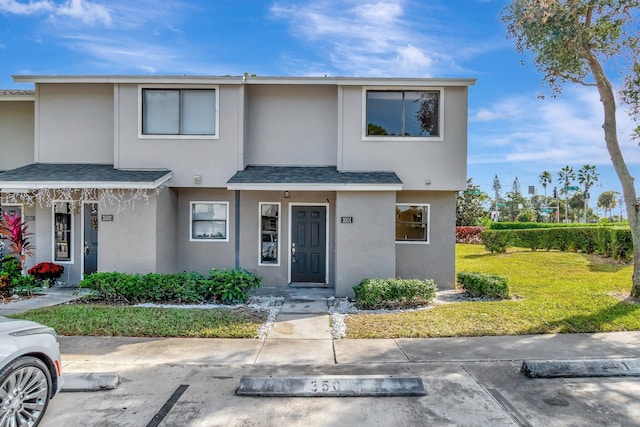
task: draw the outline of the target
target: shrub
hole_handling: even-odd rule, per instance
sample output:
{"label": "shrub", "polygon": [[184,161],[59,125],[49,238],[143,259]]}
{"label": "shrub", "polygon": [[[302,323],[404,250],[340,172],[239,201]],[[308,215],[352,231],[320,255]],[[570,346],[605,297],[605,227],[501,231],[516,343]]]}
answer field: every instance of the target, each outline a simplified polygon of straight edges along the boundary
{"label": "shrub", "polygon": [[226,304],[245,302],[248,297],[247,290],[261,286],[261,279],[252,273],[242,270],[212,270],[210,277],[206,277],[199,273],[193,272],[189,273],[163,274],[150,273],[145,275],[113,272],[104,272],[94,273],[86,277],[80,282],[79,287],[93,290],[97,297],[113,302],[122,301],[129,303],[142,303],[146,302],[163,303],[171,302],[178,303],[199,303],[220,301]]}
{"label": "shrub", "polygon": [[4,297],[2,298],[8,297],[12,295],[13,291],[12,281],[8,275],[3,273],[0,273],[0,297]]}
{"label": "shrub", "polygon": [[261,279],[254,274],[242,269],[238,270],[231,269],[229,270],[219,270],[213,269],[210,273],[210,279],[215,287],[219,292],[221,301],[226,304],[235,303],[242,303],[246,301],[248,297],[247,290],[260,287],[261,285]]}
{"label": "shrub", "polygon": [[506,252],[507,247],[510,245],[510,239],[511,235],[509,231],[502,231],[484,230],[481,235],[483,243],[486,249],[493,253],[497,252],[502,253]]}
{"label": "shrub", "polygon": [[457,273],[457,281],[465,292],[471,296],[476,297],[478,296],[496,298],[509,298],[509,291],[508,280],[501,276],[478,272],[461,271]]}
{"label": "shrub", "polygon": [[467,243],[478,244],[482,243],[481,233],[485,230],[485,227],[477,226],[456,226],[456,243]]}
{"label": "shrub", "polygon": [[355,294],[356,305],[362,309],[396,308],[405,307],[413,307],[426,304],[434,298],[436,294],[437,287],[434,281],[430,280],[408,279],[399,279],[395,278],[383,279],[364,279],[357,285],[353,287]]}

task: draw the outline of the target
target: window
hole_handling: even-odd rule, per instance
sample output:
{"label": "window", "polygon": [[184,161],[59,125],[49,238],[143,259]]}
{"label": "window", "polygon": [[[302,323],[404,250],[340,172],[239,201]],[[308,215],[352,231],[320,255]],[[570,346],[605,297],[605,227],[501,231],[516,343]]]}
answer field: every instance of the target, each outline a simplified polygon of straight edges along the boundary
{"label": "window", "polygon": [[191,220],[190,241],[228,241],[228,202],[191,202]]}
{"label": "window", "polygon": [[71,211],[72,213],[71,203],[67,202],[55,202],[53,207],[54,215],[53,219],[54,223],[53,234],[54,232],[54,261],[64,262],[68,262],[72,261],[72,232],[73,228]]}
{"label": "window", "polygon": [[416,242],[429,243],[429,224],[430,206],[427,204],[396,204],[396,242]]}
{"label": "window", "polygon": [[280,221],[279,217],[280,203],[263,203],[259,203],[260,227],[260,245],[259,265],[279,265],[279,237]]}
{"label": "window", "polygon": [[215,89],[142,89],[142,135],[201,135],[216,136],[216,93]]}
{"label": "window", "polygon": [[366,137],[440,137],[440,90],[418,91],[386,90],[379,91],[367,90],[366,95]]}

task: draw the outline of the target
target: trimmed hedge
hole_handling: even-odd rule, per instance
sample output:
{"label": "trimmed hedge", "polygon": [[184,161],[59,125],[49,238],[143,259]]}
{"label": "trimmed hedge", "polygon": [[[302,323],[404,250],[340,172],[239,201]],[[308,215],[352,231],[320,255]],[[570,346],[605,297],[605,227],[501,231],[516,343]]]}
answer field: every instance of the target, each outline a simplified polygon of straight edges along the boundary
{"label": "trimmed hedge", "polygon": [[532,222],[491,222],[488,227],[491,230],[504,230],[527,229],[550,228],[569,228],[602,227],[602,226],[609,227],[620,227],[628,224],[617,222],[619,223],[606,223],[602,222],[600,223],[554,223]]}
{"label": "trimmed hedge", "polygon": [[582,252],[583,253],[595,253],[599,255],[616,259],[626,262],[630,260],[633,254],[633,248],[631,232],[629,229],[610,227],[557,227],[548,228],[509,230],[487,230],[482,233],[482,237],[485,248],[491,252],[505,252],[507,247],[511,246],[528,248],[534,251],[539,249]]}
{"label": "trimmed hedge", "polygon": [[362,280],[358,285],[353,287],[355,294],[355,300],[357,307],[362,309],[401,308],[421,306],[431,301],[436,295],[437,286],[433,280],[405,279],[392,278],[386,279],[367,279]]}
{"label": "trimmed hedge", "polygon": [[457,273],[457,281],[458,283],[466,293],[473,297],[481,297],[500,298],[504,299],[509,298],[509,288],[508,281],[506,278],[496,275],[489,274],[481,272],[475,272],[461,271]]}
{"label": "trimmed hedge", "polygon": [[248,297],[247,290],[260,287],[262,283],[260,278],[252,273],[242,270],[217,270],[213,269],[208,277],[196,272],[188,273],[164,274],[149,273],[145,275],[114,272],[97,272],[86,277],[79,283],[79,287],[92,290],[97,297],[108,301],[132,303],[194,303],[221,302],[227,304],[245,302]]}

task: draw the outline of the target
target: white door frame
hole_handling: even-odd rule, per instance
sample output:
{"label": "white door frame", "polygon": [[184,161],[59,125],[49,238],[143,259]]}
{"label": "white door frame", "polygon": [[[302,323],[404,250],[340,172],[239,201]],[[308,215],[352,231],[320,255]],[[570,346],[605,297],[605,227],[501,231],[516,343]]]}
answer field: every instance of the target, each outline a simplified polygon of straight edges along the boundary
{"label": "white door frame", "polygon": [[329,208],[330,204],[325,202],[316,203],[308,202],[290,202],[288,208],[288,244],[287,248],[288,256],[288,282],[290,285],[292,274],[291,272],[292,268],[291,245],[292,245],[292,211],[294,206],[325,206],[325,221],[326,225],[325,230],[326,235],[325,238],[326,243],[325,246],[325,284],[329,284],[329,273],[330,259],[329,255],[330,239],[330,233]]}

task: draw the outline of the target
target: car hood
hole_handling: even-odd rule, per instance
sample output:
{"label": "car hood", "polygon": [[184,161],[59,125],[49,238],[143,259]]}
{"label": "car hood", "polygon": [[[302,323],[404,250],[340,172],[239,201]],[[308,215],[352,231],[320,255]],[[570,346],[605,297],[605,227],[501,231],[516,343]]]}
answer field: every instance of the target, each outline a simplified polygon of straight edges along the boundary
{"label": "car hood", "polygon": [[12,319],[0,316],[0,334],[6,334],[17,331],[35,328],[40,328],[44,326],[40,324],[35,322],[25,320],[20,320]]}

